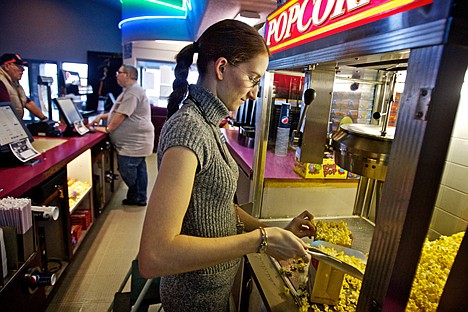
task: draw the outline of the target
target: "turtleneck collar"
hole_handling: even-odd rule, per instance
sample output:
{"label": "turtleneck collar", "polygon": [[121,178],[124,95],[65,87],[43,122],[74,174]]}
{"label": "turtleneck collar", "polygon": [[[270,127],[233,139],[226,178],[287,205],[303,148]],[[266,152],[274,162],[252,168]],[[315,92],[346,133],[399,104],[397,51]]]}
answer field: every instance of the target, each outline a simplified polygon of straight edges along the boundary
{"label": "turtleneck collar", "polygon": [[200,107],[204,112],[207,118],[211,123],[215,125],[219,125],[223,119],[229,116],[229,112],[227,108],[221,100],[215,96],[208,90],[202,87],[193,84],[189,86],[189,92],[190,96],[194,98],[199,103]]}

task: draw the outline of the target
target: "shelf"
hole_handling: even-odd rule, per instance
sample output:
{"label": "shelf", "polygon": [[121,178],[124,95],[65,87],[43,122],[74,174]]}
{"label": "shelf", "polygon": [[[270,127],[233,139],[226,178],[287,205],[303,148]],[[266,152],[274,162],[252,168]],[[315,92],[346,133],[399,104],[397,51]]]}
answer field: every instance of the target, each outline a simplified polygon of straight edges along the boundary
{"label": "shelf", "polygon": [[[61,260],[59,260],[61,264],[61,268],[56,272],[52,272],[56,274],[56,279],[58,282],[60,278],[65,271],[69,264],[69,262]],[[55,286],[46,286],[45,289],[45,293],[46,297],[48,297],[52,291]]]}
{"label": "shelf", "polygon": [[25,262],[18,262],[18,269],[14,269],[12,270],[8,269],[8,273],[4,279],[3,277],[3,285],[4,286],[0,285],[0,293],[5,289],[7,288],[9,284],[17,278],[19,278],[22,268],[26,265],[32,262],[34,257],[36,256],[37,251],[34,251],[28,258]]}
{"label": "shelf", "polygon": [[87,229],[88,230],[82,230],[82,233],[75,246],[73,246],[72,250],[74,255],[78,249],[84,240],[84,239],[87,235],[89,231],[92,227],[94,223],[91,223]]}
{"label": "shelf", "polygon": [[[71,214],[76,208],[89,193],[92,187],[92,178],[91,151],[92,150],[88,149],[80,155],[67,165],[67,175],[68,179],[71,179],[88,184],[89,184],[87,191],[82,192],[82,196],[76,202],[74,206],[70,205],[69,210]],[[90,208],[92,203],[89,204]]]}
{"label": "shelf", "polygon": [[92,188],[91,185],[75,203],[75,205],[69,207],[70,214],[72,214],[76,209],[82,202],[90,192]]}

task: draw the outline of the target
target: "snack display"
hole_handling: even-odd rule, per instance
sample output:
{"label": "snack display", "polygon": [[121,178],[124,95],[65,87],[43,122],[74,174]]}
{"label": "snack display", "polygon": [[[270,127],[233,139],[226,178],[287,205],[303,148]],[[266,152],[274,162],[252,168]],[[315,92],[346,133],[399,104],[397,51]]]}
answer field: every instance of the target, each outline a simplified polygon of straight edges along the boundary
{"label": "snack display", "polygon": [[[436,240],[432,241],[426,240],[423,248],[407,306],[405,311],[436,311],[439,303],[439,301],[456,255],[465,233],[461,232],[450,236],[442,236]],[[344,273],[344,279],[339,298],[339,302],[334,305],[310,303],[307,282],[307,275],[308,269],[303,264],[303,260],[296,261],[282,262],[285,266],[280,269],[281,274],[291,279],[298,279],[291,284],[299,285],[295,294],[298,298],[299,306],[299,312],[316,311],[356,311],[357,304],[362,282],[358,279]],[[335,249],[322,246],[315,246],[321,251],[326,253],[365,272],[365,264],[361,259],[348,255]],[[297,267],[301,267],[301,271],[297,270]],[[292,291],[288,289],[287,292]]]}
{"label": "snack display", "polygon": [[90,183],[77,180],[78,179],[70,179],[67,181],[68,187],[69,207],[74,207],[81,199],[87,192],[91,187]]}
{"label": "snack display", "polygon": [[426,240],[424,244],[415,277],[413,281],[412,289],[406,309],[406,311],[436,311],[442,293],[453,263],[464,235],[465,233],[461,232],[448,236],[442,236],[433,241]]}

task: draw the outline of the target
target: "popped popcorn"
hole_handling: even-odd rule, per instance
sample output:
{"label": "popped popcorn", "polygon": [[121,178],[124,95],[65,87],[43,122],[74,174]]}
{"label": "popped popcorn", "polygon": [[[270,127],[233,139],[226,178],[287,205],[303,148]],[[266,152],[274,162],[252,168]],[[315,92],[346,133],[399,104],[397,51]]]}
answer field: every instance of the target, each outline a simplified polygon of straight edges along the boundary
{"label": "popped popcorn", "polygon": [[[407,312],[418,311],[436,311],[439,303],[440,297],[442,293],[456,255],[465,233],[461,232],[450,236],[442,236],[438,239],[433,241],[426,240],[423,247],[419,263],[406,309]],[[362,283],[359,279],[353,277],[345,274],[338,304],[333,306],[322,304],[309,303],[309,294],[304,291],[298,292],[300,295],[300,301],[299,312],[312,311],[316,312],[320,311],[345,311],[352,312],[356,311],[358,301]],[[342,261],[352,265],[364,272],[365,270],[365,264],[359,259],[345,254],[334,249],[319,245],[318,249]],[[291,269],[285,268],[285,272]]]}
{"label": "popped popcorn", "polygon": [[432,241],[426,239],[421,254],[418,266],[413,283],[411,292],[406,311],[436,311],[438,306],[439,301],[456,255],[465,233],[461,232],[448,236],[442,236],[436,240]]}
{"label": "popped popcorn", "polygon": [[318,220],[315,224],[316,228],[316,233],[315,240],[321,240],[340,245],[348,247],[352,246],[352,233],[348,228],[347,223],[342,220],[338,221],[338,222]]}

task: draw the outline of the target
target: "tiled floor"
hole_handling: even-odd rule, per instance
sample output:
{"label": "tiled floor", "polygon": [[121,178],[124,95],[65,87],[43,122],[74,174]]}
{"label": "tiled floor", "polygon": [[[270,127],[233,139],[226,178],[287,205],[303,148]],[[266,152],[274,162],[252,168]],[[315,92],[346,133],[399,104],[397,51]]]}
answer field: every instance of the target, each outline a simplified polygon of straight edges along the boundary
{"label": "tiled floor", "polygon": [[[140,236],[146,207],[130,206],[124,206],[120,203],[125,197],[127,188],[123,181],[102,214],[98,217],[64,276],[60,278],[58,288],[48,307],[47,312],[71,312],[80,311],[89,312],[94,311],[99,312],[108,311],[113,301],[114,295],[118,290],[130,268],[131,263],[138,251]],[[147,160],[149,179],[149,192],[152,188],[157,174],[156,155],[152,154]],[[149,311],[158,311],[158,305],[152,305]],[[130,291],[130,282],[129,280],[124,291]]]}

